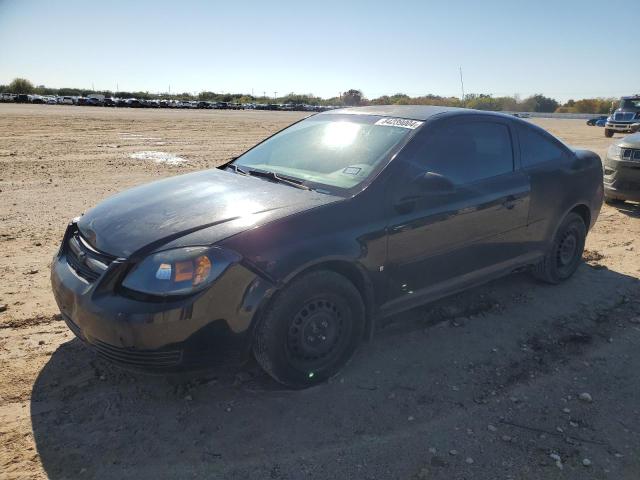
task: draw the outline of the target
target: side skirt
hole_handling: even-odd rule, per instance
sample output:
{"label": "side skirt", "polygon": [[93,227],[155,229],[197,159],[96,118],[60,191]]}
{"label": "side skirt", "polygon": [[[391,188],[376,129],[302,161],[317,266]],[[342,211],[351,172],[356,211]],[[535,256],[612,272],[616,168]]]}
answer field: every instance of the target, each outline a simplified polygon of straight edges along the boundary
{"label": "side skirt", "polygon": [[378,309],[373,322],[399,313],[443,298],[483,284],[529,267],[541,261],[544,256],[537,252],[523,255],[513,260],[467,274],[426,288],[413,294],[398,298],[384,304]]}

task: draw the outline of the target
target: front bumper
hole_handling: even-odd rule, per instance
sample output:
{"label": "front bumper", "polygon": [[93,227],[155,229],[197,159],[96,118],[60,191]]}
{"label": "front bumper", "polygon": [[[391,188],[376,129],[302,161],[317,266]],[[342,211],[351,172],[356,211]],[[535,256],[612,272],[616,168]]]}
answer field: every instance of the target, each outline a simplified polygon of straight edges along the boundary
{"label": "front bumper", "polygon": [[604,175],[603,179],[605,196],[608,198],[633,201],[640,201],[640,161],[625,161],[611,158],[607,156],[604,163]]}
{"label": "front bumper", "polygon": [[636,120],[632,122],[611,122],[607,121],[604,128],[618,132],[622,132],[625,133],[633,131],[631,128],[633,124],[640,122],[640,120]]}
{"label": "front bumper", "polygon": [[55,299],[67,324],[74,334],[93,348],[103,357],[121,365],[140,370],[165,372],[204,368],[217,364],[236,363],[246,359],[250,351],[253,321],[263,301],[272,292],[272,285],[241,264],[232,265],[211,287],[193,296],[181,300],[161,301],[145,301],[129,298],[118,293],[112,286],[114,274],[122,265],[116,260],[101,277],[92,283],[79,275],[68,263],[64,252],[53,259],[51,270],[51,283]]}

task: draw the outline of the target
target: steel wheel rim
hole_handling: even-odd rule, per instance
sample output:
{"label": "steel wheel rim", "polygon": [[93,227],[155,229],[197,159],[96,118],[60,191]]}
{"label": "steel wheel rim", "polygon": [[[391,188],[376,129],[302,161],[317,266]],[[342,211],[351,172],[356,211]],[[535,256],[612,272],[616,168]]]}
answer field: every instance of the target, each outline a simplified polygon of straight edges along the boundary
{"label": "steel wheel rim", "polygon": [[559,243],[557,250],[557,267],[564,268],[571,265],[575,260],[579,242],[576,233],[573,231],[567,231]]}
{"label": "steel wheel rim", "polygon": [[285,351],[290,363],[294,368],[311,376],[329,367],[343,355],[348,346],[351,329],[351,317],[350,308],[339,298],[328,297],[319,297],[306,301],[290,320],[285,343]]}

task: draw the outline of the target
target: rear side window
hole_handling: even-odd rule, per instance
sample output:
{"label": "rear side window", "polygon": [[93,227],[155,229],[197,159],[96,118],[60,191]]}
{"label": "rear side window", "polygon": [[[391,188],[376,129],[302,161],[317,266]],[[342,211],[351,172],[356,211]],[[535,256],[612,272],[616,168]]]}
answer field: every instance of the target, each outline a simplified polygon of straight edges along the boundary
{"label": "rear side window", "polygon": [[511,138],[508,127],[504,124],[491,122],[467,122],[459,124],[453,124],[433,130],[425,140],[422,150],[424,154],[424,165],[426,170],[445,176],[457,184],[465,184],[511,172],[513,171],[513,154]]}
{"label": "rear side window", "polygon": [[522,166],[525,168],[534,166],[541,163],[562,160],[565,154],[565,150],[545,135],[531,128],[521,126],[519,129],[519,136],[521,155]]}

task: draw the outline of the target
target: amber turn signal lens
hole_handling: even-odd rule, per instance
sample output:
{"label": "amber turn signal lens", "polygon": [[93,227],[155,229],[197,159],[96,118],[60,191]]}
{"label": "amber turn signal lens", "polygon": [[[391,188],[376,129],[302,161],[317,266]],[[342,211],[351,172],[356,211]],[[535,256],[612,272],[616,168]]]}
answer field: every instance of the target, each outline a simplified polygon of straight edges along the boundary
{"label": "amber turn signal lens", "polygon": [[211,262],[207,255],[203,255],[195,258],[195,274],[193,280],[193,286],[197,285],[205,281],[208,277],[210,273],[211,269]]}

